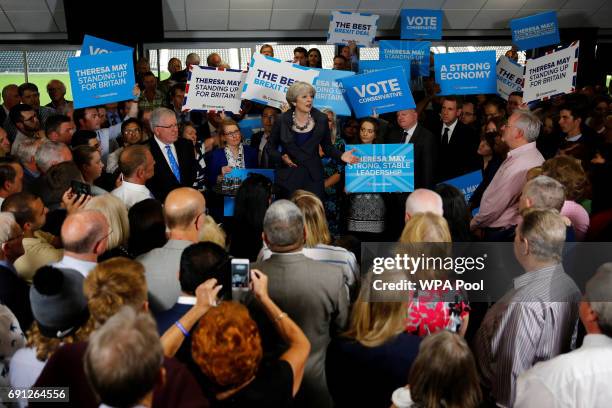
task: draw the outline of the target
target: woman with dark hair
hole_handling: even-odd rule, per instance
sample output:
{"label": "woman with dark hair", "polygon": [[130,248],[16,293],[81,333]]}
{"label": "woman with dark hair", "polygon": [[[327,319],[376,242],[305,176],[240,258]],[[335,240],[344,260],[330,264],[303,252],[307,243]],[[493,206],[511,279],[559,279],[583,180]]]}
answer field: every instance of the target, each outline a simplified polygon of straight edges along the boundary
{"label": "woman with dark hair", "polygon": [[327,116],[313,107],[315,88],[310,84],[298,81],[292,84],[287,91],[286,98],[291,109],[283,113],[275,123],[266,148],[271,159],[282,164],[276,171],[277,184],[280,189],[280,198],[286,198],[291,196],[295,190],[303,189],[311,192],[324,199],[324,173],[323,166],[319,153],[319,145],[327,156],[346,163],[356,163],[360,160],[353,155],[353,151],[347,151],[343,153],[334,147],[331,142]]}
{"label": "woman with dark hair", "polygon": [[441,196],[443,203],[443,215],[448,223],[452,239],[452,242],[468,242],[472,241],[469,225],[470,223],[470,214],[466,204],[464,195],[460,190],[453,186],[448,184],[439,184],[435,187],[435,191]]}
{"label": "woman with dark hair", "polygon": [[308,62],[308,66],[312,68],[322,68],[322,58],[320,50],[317,48],[312,48],[308,51],[307,56]]}
{"label": "woman with dark hair", "polygon": [[239,188],[235,198],[234,215],[232,222],[232,231],[230,241],[230,254],[237,258],[247,258],[252,262],[256,261],[257,256],[263,245],[262,237],[264,216],[271,202],[272,196],[272,183],[267,177],[257,174],[251,174],[247,179],[243,181]]}
{"label": "woman with dark hair", "polygon": [[93,183],[101,177],[104,166],[99,149],[86,145],[79,145],[73,151],[73,160],[79,169],[86,184],[90,185],[91,192],[93,196],[102,195],[108,193],[108,192]]}
{"label": "woman with dark hair", "polygon": [[206,150],[205,149],[204,141],[198,139],[197,130],[195,124],[189,121],[190,122],[185,122],[180,125],[179,133],[180,137],[188,140],[193,143],[197,169],[195,180],[193,186],[196,190],[203,191],[206,189],[205,184],[205,170],[206,166],[205,157]]}
{"label": "woman with dark hair", "polygon": [[486,122],[483,128],[484,132],[481,137],[477,152],[482,160],[482,166],[481,168],[482,178],[481,182],[472,195],[469,201],[469,209],[473,210],[479,207],[482,196],[505,158],[507,153],[507,147],[501,139],[501,134],[502,120],[499,118],[492,118]]}
{"label": "woman with dark hair", "polygon": [[136,257],[153,249],[163,247],[167,241],[166,228],[164,217],[163,208],[160,202],[154,199],[146,199],[135,204],[130,208],[128,213],[129,227],[130,232],[128,242],[128,249],[130,254]]}

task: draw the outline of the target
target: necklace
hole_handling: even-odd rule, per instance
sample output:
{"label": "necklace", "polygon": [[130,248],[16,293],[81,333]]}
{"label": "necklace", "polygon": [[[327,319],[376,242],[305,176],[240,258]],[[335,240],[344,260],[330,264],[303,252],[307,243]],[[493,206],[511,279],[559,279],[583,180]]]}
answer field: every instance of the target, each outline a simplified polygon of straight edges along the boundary
{"label": "necklace", "polygon": [[297,130],[302,131],[308,128],[310,124],[311,120],[311,116],[309,112],[308,115],[308,117],[304,126],[299,126],[296,120],[295,111],[293,111],[292,115],[293,127]]}

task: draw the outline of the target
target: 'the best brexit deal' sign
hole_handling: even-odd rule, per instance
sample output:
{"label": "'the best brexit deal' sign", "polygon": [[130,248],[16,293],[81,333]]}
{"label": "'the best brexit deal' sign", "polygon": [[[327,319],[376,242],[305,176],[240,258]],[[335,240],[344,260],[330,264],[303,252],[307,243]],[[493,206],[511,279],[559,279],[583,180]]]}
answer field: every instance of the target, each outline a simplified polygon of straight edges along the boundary
{"label": "'the best brexit deal' sign", "polygon": [[426,9],[401,9],[401,39],[441,39],[442,35],[442,31],[443,17],[442,10]]}
{"label": "'the best brexit deal' sign", "polygon": [[246,73],[239,70],[196,66],[192,65],[188,74],[188,83],[186,89],[182,110],[224,111],[236,114],[240,113],[242,89],[245,83]]}
{"label": "'the best brexit deal' sign", "polygon": [[510,21],[511,30],[513,43],[521,50],[531,49],[558,44],[560,41],[556,11],[551,11],[516,19]]}
{"label": "'the best brexit deal' sign", "polygon": [[343,90],[338,82],[338,79],[355,75],[352,71],[329,70],[319,70],[320,74],[315,81],[314,86],[316,90],[316,93],[314,101],[314,106],[319,109],[327,108],[332,110],[338,116],[351,116],[351,109],[343,95]]}
{"label": "'the best brexit deal' sign", "polygon": [[380,61],[395,60],[409,61],[411,65],[410,77],[423,76],[429,76],[429,56],[431,43],[428,41],[408,41],[386,40],[381,40],[379,43],[379,57]]}
{"label": "'the best brexit deal' sign", "polygon": [[327,44],[348,44],[348,42],[353,41],[359,46],[371,46],[373,40],[376,34],[377,27],[377,23],[379,16],[366,13],[354,13],[342,11],[333,11],[330,17],[330,21],[328,35]]}
{"label": "'the best brexit deal' sign", "polygon": [[479,52],[468,52],[456,53],[436,54],[434,58],[436,84],[437,82],[440,86],[441,90],[440,95],[450,95],[487,94],[496,93],[496,58],[495,51],[481,51]]}
{"label": "'the best brexit deal' sign", "polygon": [[506,100],[508,100],[510,93],[517,91],[522,91],[523,87],[523,75],[524,67],[505,56],[501,56],[498,61],[496,66],[497,84],[497,93]]}
{"label": "'the best brexit deal' sign", "polygon": [[250,66],[242,92],[242,98],[251,100],[258,103],[279,108],[286,103],[286,93],[289,87],[296,81],[302,81],[312,84],[319,73],[319,71],[300,66],[289,62],[284,62],[279,59],[255,53],[252,58]]}
{"label": "'the best brexit deal' sign", "polygon": [[404,70],[400,66],[388,69],[367,74],[362,74],[340,79],[338,79],[345,91],[345,96],[348,100],[357,118],[407,109],[416,108]]}
{"label": "'the best brexit deal' sign", "polygon": [[356,149],[355,155],[359,156],[361,160],[356,164],[348,164],[345,169],[346,179],[346,191],[353,193],[407,192],[414,191],[414,149],[413,144],[369,144],[347,145],[346,149]]}
{"label": "'the best brexit deal' sign", "polygon": [[133,99],[134,79],[134,73],[132,55],[132,49],[128,47],[92,37],[86,36],[81,56],[68,58],[68,67],[75,108],[80,108]]}

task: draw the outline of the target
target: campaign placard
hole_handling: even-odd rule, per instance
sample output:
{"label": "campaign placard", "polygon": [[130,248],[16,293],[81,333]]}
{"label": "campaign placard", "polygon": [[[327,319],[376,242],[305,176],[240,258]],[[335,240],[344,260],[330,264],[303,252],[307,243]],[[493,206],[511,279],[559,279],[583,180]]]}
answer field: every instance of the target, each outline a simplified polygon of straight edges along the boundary
{"label": "campaign placard", "polygon": [[357,46],[371,46],[377,31],[377,23],[379,16],[368,13],[356,13],[341,11],[333,11],[330,17],[330,21],[328,33],[327,44],[347,44],[351,41],[355,42]]}
{"label": "campaign placard", "polygon": [[131,47],[123,51],[116,51],[102,50],[98,47],[94,47],[95,54],[68,58],[68,67],[74,104],[74,108],[80,108],[134,99],[133,92],[135,81]]}
{"label": "campaign placard", "polygon": [[218,112],[223,111],[239,114],[241,106],[241,95],[247,73],[239,70],[199,66],[191,66],[188,75],[185,93],[182,110],[187,111],[191,110],[210,111]]}
{"label": "campaign placard", "polygon": [[[241,169],[235,168],[225,175],[226,178],[236,178],[243,181],[251,174],[259,174],[267,177],[270,181],[274,182],[275,178],[274,169]],[[234,212],[235,202],[235,198],[231,196],[224,196],[224,216],[228,217],[233,216]]]}
{"label": "campaign placard", "polygon": [[437,54],[434,56],[435,74],[436,81],[440,86],[441,90],[440,95],[453,95],[486,94],[496,93],[497,84],[495,72],[496,60],[495,51],[481,51],[477,52],[468,52]]}
{"label": "campaign placard", "polygon": [[409,192],[414,190],[414,146],[410,143],[405,144],[369,144],[347,145],[346,150],[356,149],[354,154],[360,157],[360,162],[356,164],[348,164],[345,169],[346,181],[346,191],[353,193]]}
{"label": "campaign placard", "polygon": [[83,41],[81,49],[81,56],[94,55],[122,51],[132,51],[132,48],[129,47],[122,44],[117,43],[98,38],[93,36],[85,35]]}
{"label": "campaign placard", "polygon": [[509,96],[512,92],[521,91],[523,90],[523,77],[524,67],[506,56],[501,56],[497,62],[496,68],[497,84],[497,92],[503,99],[508,100]]}
{"label": "campaign placard", "polygon": [[400,66],[367,74],[361,74],[345,78],[338,79],[345,91],[345,95],[357,118],[367,117],[376,114],[380,114],[415,108],[416,106],[412,96],[408,81],[404,71]]}
{"label": "campaign placard", "polygon": [[254,102],[279,108],[286,103],[286,93],[289,87],[296,81],[301,81],[313,84],[315,78],[319,75],[319,71],[288,62],[284,62],[279,59],[255,53],[252,58],[249,70],[242,91],[242,99],[247,99]]}
{"label": "campaign placard", "polygon": [[394,60],[409,61],[411,65],[410,73],[410,77],[425,76],[429,76],[430,49],[431,43],[428,41],[409,41],[387,40],[381,40],[379,43],[379,59],[382,61]]}
{"label": "campaign placard", "polygon": [[448,184],[453,186],[460,190],[463,194],[467,205],[477,187],[479,186],[482,181],[482,172],[478,170],[449,180],[447,180],[439,184]]}
{"label": "campaign placard", "polygon": [[359,74],[366,74],[380,71],[396,67],[400,67],[405,71],[406,78],[410,79],[411,65],[409,61],[403,60],[387,60],[383,61],[379,60],[359,60]]}
{"label": "campaign placard", "polygon": [[442,38],[442,33],[443,17],[442,10],[428,9],[402,9],[400,20],[401,33],[400,38],[403,39],[436,39],[438,40]]}
{"label": "campaign placard", "polygon": [[314,84],[316,91],[314,102],[314,107],[321,109],[326,108],[330,109],[338,116],[351,116],[351,109],[343,95],[343,89],[339,83],[338,79],[356,75],[350,71],[330,70],[322,69]]}
{"label": "campaign placard", "polygon": [[250,145],[251,139],[253,134],[263,130],[262,118],[261,115],[247,115],[238,123],[242,134],[243,142]]}
{"label": "campaign placard", "polygon": [[555,11],[550,11],[530,16],[511,20],[510,25],[513,43],[521,50],[526,50],[558,44],[560,40],[558,25],[557,15]]}
{"label": "campaign placard", "polygon": [[523,100],[528,103],[538,100],[546,100],[555,96],[567,93],[571,93],[575,91],[578,66],[579,42],[574,42],[568,47],[548,54],[539,58],[527,60],[524,73],[524,77]]}

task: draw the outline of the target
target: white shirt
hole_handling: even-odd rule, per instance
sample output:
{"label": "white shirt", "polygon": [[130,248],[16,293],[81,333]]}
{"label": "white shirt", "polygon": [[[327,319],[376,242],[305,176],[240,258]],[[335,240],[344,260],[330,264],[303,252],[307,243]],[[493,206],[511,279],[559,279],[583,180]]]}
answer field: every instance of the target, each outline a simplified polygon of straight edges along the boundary
{"label": "white shirt", "polygon": [[76,270],[86,278],[91,270],[97,266],[96,262],[85,261],[77,259],[65,254],[61,261],[50,265],[57,268],[63,268]]}
{"label": "white shirt", "polygon": [[[154,136],[154,138],[160,149],[170,169],[172,169],[172,167],[169,160],[166,148],[166,144],[161,141],[156,137],[158,136]],[[178,158],[177,154],[176,149],[173,143],[169,144],[169,145],[176,161],[176,162],[178,166]]]}
{"label": "white shirt", "polygon": [[97,135],[98,140],[100,141],[102,161],[106,164],[108,156],[110,152],[110,142],[115,139],[121,135],[121,122],[108,128],[102,128],[95,131]]}
{"label": "white shirt", "polygon": [[444,133],[444,131],[447,127],[449,129],[448,136],[448,141],[450,144],[451,137],[458,122],[458,119],[456,119],[451,125],[447,125],[443,123],[441,136],[442,137]]}
{"label": "white shirt", "polygon": [[115,196],[121,200],[126,206],[128,210],[135,204],[146,199],[153,198],[153,197],[149,189],[144,185],[137,184],[129,182],[124,180],[121,185],[112,191],[111,194]]}
{"label": "white shirt", "polygon": [[543,408],[562,407],[572,408],[609,407],[612,400],[612,338],[602,334],[588,334],[584,339],[582,347],[566,354],[560,355],[545,362],[540,362],[520,376],[517,383],[517,392],[514,406],[518,408],[530,407]]}
{"label": "white shirt", "polygon": [[[9,374],[11,387],[16,388],[21,388],[30,389],[35,383],[45,366],[46,362],[38,360],[36,356],[36,349],[32,347],[27,348],[22,348],[17,351],[11,360]],[[20,407],[27,407],[27,400],[23,399],[18,402]]]}
{"label": "white shirt", "polygon": [[415,130],[418,125],[418,122],[414,124],[413,127],[404,130],[404,135],[407,131],[407,133],[404,144],[405,143],[410,143],[411,138],[413,135]]}
{"label": "white shirt", "polygon": [[569,142],[575,142],[579,140],[582,136],[582,134],[578,134],[578,135],[571,137],[566,137],[565,140]]}

